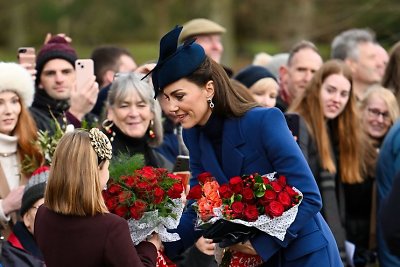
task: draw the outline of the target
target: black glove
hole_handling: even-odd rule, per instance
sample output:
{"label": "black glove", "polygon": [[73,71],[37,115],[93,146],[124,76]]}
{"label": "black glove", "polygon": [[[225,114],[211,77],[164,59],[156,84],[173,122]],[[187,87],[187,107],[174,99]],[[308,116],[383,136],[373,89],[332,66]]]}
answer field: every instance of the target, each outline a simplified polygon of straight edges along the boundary
{"label": "black glove", "polygon": [[214,243],[219,243],[219,246],[222,248],[228,247],[241,242],[243,243],[256,235],[260,231],[254,227],[249,227],[244,225],[231,222],[226,220],[220,219],[213,224],[202,233],[205,238],[212,239]]}

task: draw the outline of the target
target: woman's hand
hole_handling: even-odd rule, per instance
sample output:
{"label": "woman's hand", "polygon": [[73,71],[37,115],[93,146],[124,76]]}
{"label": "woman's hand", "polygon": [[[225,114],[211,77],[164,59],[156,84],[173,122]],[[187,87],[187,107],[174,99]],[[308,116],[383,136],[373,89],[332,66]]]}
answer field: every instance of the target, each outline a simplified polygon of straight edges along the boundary
{"label": "woman's hand", "polygon": [[211,239],[207,239],[203,237],[200,237],[195,244],[196,247],[203,253],[207,255],[214,255],[215,251],[215,248],[216,244],[212,242],[214,241]]}
{"label": "woman's hand", "polygon": [[147,240],[149,242],[150,242],[155,245],[155,246],[157,250],[161,250],[163,249],[162,247],[162,243],[160,238],[158,234],[156,233],[154,233],[148,237]]}
{"label": "woman's hand", "polygon": [[12,212],[17,210],[21,208],[21,204],[22,198],[24,191],[25,186],[20,186],[10,191],[8,195],[3,199],[2,204],[3,211],[6,216]]}
{"label": "woman's hand", "polygon": [[239,243],[229,247],[232,250],[240,252],[251,255],[258,255],[256,251],[253,247],[249,240],[244,243]]}

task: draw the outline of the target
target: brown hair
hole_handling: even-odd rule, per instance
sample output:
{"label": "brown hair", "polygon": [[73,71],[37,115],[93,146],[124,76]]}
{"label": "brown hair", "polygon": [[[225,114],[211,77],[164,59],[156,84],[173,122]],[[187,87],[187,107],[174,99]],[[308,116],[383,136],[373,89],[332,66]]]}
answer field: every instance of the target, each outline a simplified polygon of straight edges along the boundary
{"label": "brown hair", "polygon": [[398,103],[400,106],[400,79],[399,81],[400,73],[400,41],[399,41],[390,49],[389,56],[389,61],[386,67],[384,75],[382,79],[382,83],[383,87],[387,88],[393,91],[393,92],[396,97]]}
{"label": "brown hair", "polygon": [[208,57],[207,56],[203,63],[191,74],[185,78],[199,86],[204,86],[208,81],[212,80],[214,83],[214,96],[212,100],[216,106],[212,110],[219,116],[224,117],[238,117],[243,116],[246,112],[252,108],[259,106],[254,100],[249,92],[235,89],[232,85],[229,78],[223,68],[213,60]]}
{"label": "brown hair", "polygon": [[56,148],[53,159],[45,194],[45,205],[55,212],[67,215],[92,216],[101,213],[107,213],[108,211],[103,199],[100,186],[99,168],[101,168],[102,164],[98,165],[98,158],[96,153],[91,144],[91,140],[87,131],[82,129],[78,129],[73,132],[65,134],[60,140]]}
{"label": "brown hair", "polygon": [[[14,135],[18,136],[18,148],[17,148],[20,159],[24,160],[28,157],[30,158],[33,165],[33,170],[40,166],[44,163],[44,157],[40,149],[36,143],[38,138],[36,125],[33,119],[25,105],[24,101],[20,98],[19,102],[21,106],[21,111],[19,115],[18,122],[13,132]],[[29,177],[32,174],[22,170],[25,176]]]}
{"label": "brown hair", "polygon": [[[344,63],[338,60],[330,60],[323,64],[321,68],[315,73],[313,77],[302,96],[295,100],[290,110],[298,113],[303,117],[306,122],[310,132],[316,142],[322,167],[331,173],[338,172],[332,157],[333,145],[329,137],[327,124],[324,116],[320,96],[322,84],[329,75],[336,74],[342,74],[352,84],[352,78],[350,70]],[[338,137],[339,153],[340,156],[338,160],[341,180],[346,183],[357,183],[363,181],[362,172],[364,169],[364,164],[361,159],[363,154],[362,143],[362,133],[356,109],[356,102],[353,91],[351,89],[349,100],[341,114],[336,118],[332,120],[333,130],[333,135]]]}

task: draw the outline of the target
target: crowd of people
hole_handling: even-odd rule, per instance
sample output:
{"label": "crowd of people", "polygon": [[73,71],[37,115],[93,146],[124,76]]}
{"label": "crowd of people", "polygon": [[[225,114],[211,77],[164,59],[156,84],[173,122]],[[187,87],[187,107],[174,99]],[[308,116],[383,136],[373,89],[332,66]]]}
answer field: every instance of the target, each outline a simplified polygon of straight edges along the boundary
{"label": "crowd of people", "polygon": [[[253,63],[236,72],[221,63],[224,49],[222,38],[227,29],[212,21],[200,17],[174,28],[161,39],[159,58],[138,66],[132,54],[124,48],[115,46],[100,46],[93,49],[94,73],[82,88],[77,88],[75,62],[79,58],[69,37],[62,34],[47,37],[37,55],[35,64],[0,62],[0,212],[1,232],[11,245],[24,251],[47,266],[156,266],[158,249],[177,266],[218,266],[214,256],[217,245],[194,228],[195,211],[187,205],[176,231],[182,239],[172,242],[162,242],[156,233],[134,247],[125,220],[108,212],[101,194],[109,178],[108,169],[112,157],[141,154],[146,165],[173,170],[176,158],[181,155],[190,156],[190,186],[198,185],[197,175],[208,171],[222,184],[231,178],[245,174],[278,172],[304,194],[295,222],[288,228],[283,241],[266,234],[258,234],[243,243],[232,246],[232,250],[260,256],[264,266],[400,266],[400,222],[397,188],[400,178],[400,77],[400,45],[395,43],[388,53],[377,41],[373,32],[367,29],[350,29],[338,34],[331,43],[331,59],[324,60],[313,42],[303,40],[295,44],[289,52],[272,56],[262,53],[255,56]],[[37,144],[39,130],[55,135],[58,126],[65,127],[71,123],[77,131],[65,133],[57,145],[50,168],[44,165],[46,156]]]}

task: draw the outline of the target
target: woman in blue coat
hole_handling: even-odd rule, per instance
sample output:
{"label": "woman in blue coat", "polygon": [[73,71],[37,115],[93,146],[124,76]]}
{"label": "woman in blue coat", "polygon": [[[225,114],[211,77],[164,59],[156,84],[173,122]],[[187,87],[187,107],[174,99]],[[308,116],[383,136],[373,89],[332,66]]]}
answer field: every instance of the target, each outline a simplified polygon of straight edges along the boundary
{"label": "woman in blue coat", "polygon": [[[314,178],[299,148],[289,130],[282,113],[277,108],[261,108],[246,94],[233,89],[226,74],[221,66],[207,57],[201,47],[193,42],[188,42],[177,48],[177,42],[181,27],[177,27],[162,38],[160,44],[160,55],[156,68],[151,72],[156,95],[161,92],[168,102],[169,111],[175,113],[184,129],[184,140],[190,152],[190,164],[193,177],[205,171],[211,172],[220,184],[226,183],[230,177],[257,172],[261,174],[275,172],[285,175],[289,184],[297,188],[303,193],[304,197],[295,220],[288,229],[283,241],[264,233],[257,235],[246,244],[236,246],[236,248],[255,252],[262,257],[265,266],[343,266],[341,262],[335,241],[329,228],[319,212],[322,206],[320,194]],[[181,237],[180,241],[164,244],[168,255],[172,257],[193,244],[198,236],[194,226],[196,214],[189,208],[182,217],[181,222],[177,230]],[[192,179],[191,186],[198,182]]]}

